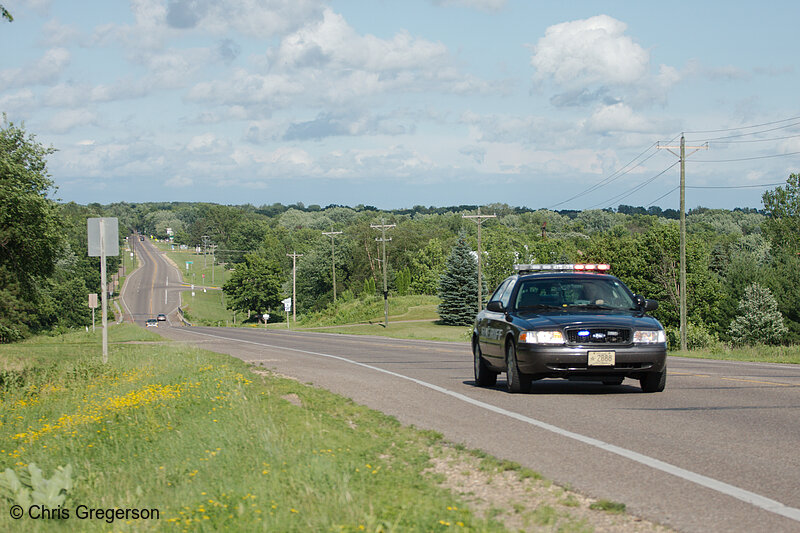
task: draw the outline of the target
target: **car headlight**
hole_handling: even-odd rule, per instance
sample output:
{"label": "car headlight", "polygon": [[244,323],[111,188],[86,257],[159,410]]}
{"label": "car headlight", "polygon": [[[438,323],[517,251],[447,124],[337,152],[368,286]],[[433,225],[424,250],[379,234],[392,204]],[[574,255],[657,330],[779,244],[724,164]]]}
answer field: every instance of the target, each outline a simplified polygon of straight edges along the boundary
{"label": "car headlight", "polygon": [[526,331],[521,333],[518,340],[523,343],[536,344],[564,344],[564,337],[561,331],[555,330],[543,330],[539,331]]}
{"label": "car headlight", "polygon": [[666,335],[664,330],[644,330],[642,331],[634,331],[633,340],[634,343],[646,344],[665,343],[666,341]]}

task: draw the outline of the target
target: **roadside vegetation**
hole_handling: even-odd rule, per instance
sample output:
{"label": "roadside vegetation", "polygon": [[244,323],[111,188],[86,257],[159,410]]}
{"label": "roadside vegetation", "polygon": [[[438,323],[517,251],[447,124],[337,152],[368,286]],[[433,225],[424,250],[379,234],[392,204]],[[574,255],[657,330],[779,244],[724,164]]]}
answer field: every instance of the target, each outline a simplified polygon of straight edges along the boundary
{"label": "roadside vegetation", "polygon": [[[511,471],[513,484],[528,479],[552,487],[537,474],[488,457],[477,458],[442,441],[440,435],[403,426],[393,418],[354,404],[349,400],[248,365],[234,358],[164,341],[152,333],[130,324],[112,327],[109,365],[99,363],[99,334],[75,333],[0,346],[0,465],[22,480],[33,463],[54,484],[64,507],[73,511],[69,519],[12,520],[7,511],[0,514],[2,531],[47,531],[67,527],[84,531],[126,530],[259,531],[504,531],[503,517],[517,515],[537,524],[534,509],[546,503],[554,517],[538,524],[540,531],[588,531],[610,519],[604,511],[591,511],[591,501],[558,488],[555,499],[520,498],[489,512],[473,496],[452,491],[453,469],[475,468],[489,478]],[[156,509],[160,518],[114,521],[77,519],[74,511],[79,504],[96,509]],[[12,489],[0,479],[0,497],[6,510],[21,497],[19,487]],[[449,470],[438,467],[445,456],[455,466]]]}
{"label": "roadside vegetation", "polygon": [[[604,262],[636,293],[660,301],[654,314],[673,337],[678,325],[679,213],[673,209],[620,205],[615,208],[558,211],[500,204],[380,210],[372,206],[264,205],[225,206],[205,203],[60,204],[50,198],[54,185],[47,173],[47,159],[56,148],[43,146],[22,128],[4,120],[0,132],[0,333],[0,342],[13,342],[43,331],[64,331],[89,325],[88,293],[99,292],[98,259],[86,257],[86,219],[91,216],[117,217],[122,238],[134,230],[161,240],[171,239],[176,261],[188,284],[222,288],[222,313],[206,317],[212,310],[189,310],[199,323],[222,324],[235,311],[250,316],[268,313],[276,323],[284,320],[282,301],[296,292],[295,311],[303,324],[333,325],[373,320],[371,307],[384,297],[384,276],[390,305],[400,296],[439,297],[437,313],[442,323],[464,325],[471,319],[480,286],[484,300],[517,263]],[[720,346],[800,346],[800,284],[795,283],[800,264],[800,174],[790,174],[784,185],[762,193],[763,209],[690,209],[686,216],[686,246],[688,343],[691,348],[715,351]],[[463,217],[478,211],[497,215],[482,225],[482,284],[476,279],[477,226]],[[374,224],[388,224],[385,260]],[[363,311],[339,307],[339,300],[365,302]],[[125,254],[108,260],[110,273],[129,260]],[[338,232],[334,247],[325,232]]]}

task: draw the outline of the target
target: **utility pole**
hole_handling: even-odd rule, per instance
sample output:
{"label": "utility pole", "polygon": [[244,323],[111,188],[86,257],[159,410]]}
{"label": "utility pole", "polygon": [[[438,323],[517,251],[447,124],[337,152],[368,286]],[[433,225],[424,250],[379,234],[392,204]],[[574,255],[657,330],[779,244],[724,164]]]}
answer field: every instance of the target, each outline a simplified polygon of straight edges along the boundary
{"label": "utility pole", "polygon": [[481,270],[482,260],[481,227],[485,219],[496,218],[496,215],[480,215],[480,207],[478,210],[478,215],[462,215],[462,218],[471,219],[475,221],[478,225],[478,260],[477,264],[478,268],[478,311],[482,310],[482,268]]}
{"label": "utility pole", "polygon": [[204,266],[205,269],[207,265],[206,260],[206,252],[209,240],[209,238],[206,234],[202,236],[203,246]]}
{"label": "utility pole", "polygon": [[293,322],[297,323],[296,322],[296,309],[297,305],[296,298],[296,259],[303,256],[303,254],[297,254],[295,251],[291,254],[287,254],[286,253],[287,257],[292,257],[293,261],[293,266],[292,303]]}
{"label": "utility pole", "polygon": [[[680,146],[662,146],[657,143],[657,149],[665,149],[679,157],[680,165],[680,279],[679,283],[680,327],[680,349],[685,352],[687,349],[687,317],[686,282],[686,237],[685,204],[685,160],[687,156],[685,152],[685,137],[681,133]],[[708,142],[703,145],[687,147],[694,150],[688,155],[690,155],[701,149],[708,149]],[[672,149],[679,149],[681,153],[677,154]]]}
{"label": "utility pole", "polygon": [[336,288],[335,265],[335,245],[334,243],[336,235],[342,234],[341,230],[337,232],[332,231],[328,232],[323,232],[322,234],[331,238],[332,248],[332,270],[333,292],[333,298],[334,304],[336,301]]}
{"label": "utility pole", "polygon": [[388,295],[387,272],[386,250],[385,243],[392,240],[391,238],[386,239],[385,234],[386,229],[394,228],[397,225],[393,224],[389,225],[385,224],[385,219],[382,219],[380,225],[371,225],[370,227],[374,229],[381,229],[381,238],[375,240],[382,243],[383,288],[385,319],[385,327],[388,327]]}
{"label": "utility pole", "polygon": [[214,285],[215,273],[215,251],[218,246],[214,244],[210,245],[212,257],[212,285]]}

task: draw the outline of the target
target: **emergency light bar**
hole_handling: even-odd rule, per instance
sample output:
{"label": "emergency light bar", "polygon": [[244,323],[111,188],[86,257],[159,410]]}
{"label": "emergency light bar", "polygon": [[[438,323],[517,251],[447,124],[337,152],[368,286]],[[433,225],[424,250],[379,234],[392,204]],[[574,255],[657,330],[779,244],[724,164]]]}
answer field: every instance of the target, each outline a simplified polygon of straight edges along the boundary
{"label": "emergency light bar", "polygon": [[515,264],[513,269],[520,273],[548,271],[557,272],[584,272],[607,273],[610,269],[610,264],[601,264],[587,263],[585,264]]}

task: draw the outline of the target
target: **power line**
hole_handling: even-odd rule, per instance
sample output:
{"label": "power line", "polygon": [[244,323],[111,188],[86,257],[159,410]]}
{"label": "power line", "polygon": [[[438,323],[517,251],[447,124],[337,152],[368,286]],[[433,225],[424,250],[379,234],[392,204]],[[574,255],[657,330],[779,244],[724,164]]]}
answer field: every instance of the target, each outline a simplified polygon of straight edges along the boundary
{"label": "power line", "polygon": [[647,185],[651,183],[678,164],[681,161],[675,161],[675,162],[654,176],[637,185],[631,189],[600,203],[594,205],[588,208],[591,209],[595,208],[601,205],[608,205],[612,202],[615,202],[623,199],[642,189]]}
{"label": "power line", "polygon": [[[734,189],[757,188],[769,187],[782,185],[785,182],[778,182],[776,183],[746,185],[726,186],[686,186],[687,189]],[[655,204],[662,199],[679,189],[678,185],[661,196],[650,202],[646,205],[649,207]]]}
{"label": "power line", "polygon": [[717,141],[725,139],[735,138],[748,136],[771,132],[789,128],[800,124],[800,121],[778,127],[752,132],[726,136],[708,139],[704,139],[703,142]]}
{"label": "power line", "polygon": [[720,160],[703,160],[699,159],[693,161],[695,162],[714,163],[737,162],[764,159],[783,157],[791,156],[800,154],[800,151],[796,152],[792,152],[783,154],[777,154],[761,156],[756,156],[747,158],[743,158]]}
{"label": "power line", "polygon": [[655,152],[627,170],[624,170],[658,144],[654,143],[623,166],[616,170],[614,172],[604,179],[580,193],[560,202],[547,207],[546,209],[552,209],[585,195],[598,189],[603,186],[612,182],[635,169],[651,158],[655,156],[657,152]]}
{"label": "power line", "polygon": [[780,137],[775,137],[763,139],[737,140],[739,141],[714,141],[715,144],[737,144],[752,143],[773,141],[791,139],[800,137],[800,134],[796,135],[792,135]]}
{"label": "power line", "polygon": [[790,118],[764,123],[754,125],[737,127],[733,128],[712,130],[698,131],[688,131],[684,133],[696,134],[715,133],[720,133],[730,131],[734,131],[748,129],[752,129],[775,124],[797,120],[800,120],[800,116],[796,116]]}
{"label": "power line", "polygon": [[755,188],[768,187],[781,185],[785,182],[776,182],[778,183],[760,184],[749,185],[727,186],[688,186],[685,188],[696,189],[734,189]]}
{"label": "power line", "polygon": [[681,187],[677,186],[672,189],[663,195],[654,200],[648,204],[647,203],[648,207],[649,207],[653,205],[660,200],[672,193],[676,191]]}

